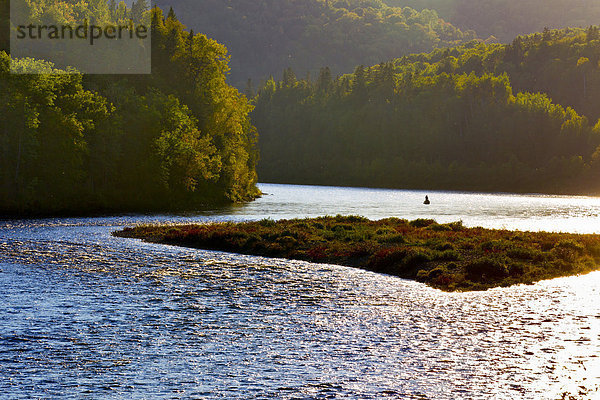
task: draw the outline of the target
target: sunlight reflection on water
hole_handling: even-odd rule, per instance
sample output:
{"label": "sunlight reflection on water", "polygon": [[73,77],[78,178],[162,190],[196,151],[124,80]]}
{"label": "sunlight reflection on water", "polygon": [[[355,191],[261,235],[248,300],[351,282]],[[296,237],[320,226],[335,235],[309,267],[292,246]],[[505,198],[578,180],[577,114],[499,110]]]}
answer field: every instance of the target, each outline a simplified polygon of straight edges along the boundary
{"label": "sunlight reflection on water", "polygon": [[[466,225],[508,229],[558,231],[585,233],[600,233],[600,198],[579,196],[525,195],[396,190],[280,185],[262,184],[261,189],[267,195],[255,202],[233,209],[232,213],[250,216],[257,215],[274,218],[345,214],[355,214],[377,219],[393,216],[410,219],[423,218],[432,218],[442,222],[451,222],[461,218]],[[431,200],[431,205],[427,206],[422,203],[426,194]]]}
{"label": "sunlight reflection on water", "polygon": [[472,293],[443,293],[414,282],[349,268],[180,248],[111,237],[110,232],[124,225],[146,222],[182,222],[313,216],[327,214],[360,214],[373,218],[395,216],[408,218],[433,217],[443,222],[461,219],[467,224],[496,227],[597,232],[600,200],[592,198],[427,192],[433,203],[429,208],[421,205],[425,192],[263,185],[262,190],[271,194],[247,205],[211,210],[188,216],[142,216],[0,221],[0,389],[6,399],[45,398],[267,398],[282,399],[303,398],[560,399],[563,393],[584,393],[579,398],[598,398],[600,391],[600,272],[522,286]]}

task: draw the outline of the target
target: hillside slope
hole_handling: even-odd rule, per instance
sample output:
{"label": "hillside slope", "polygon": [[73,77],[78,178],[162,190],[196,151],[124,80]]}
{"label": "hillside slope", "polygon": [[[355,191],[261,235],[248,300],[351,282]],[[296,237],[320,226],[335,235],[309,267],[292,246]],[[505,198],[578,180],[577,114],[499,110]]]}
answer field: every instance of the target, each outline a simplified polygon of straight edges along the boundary
{"label": "hillside slope", "polygon": [[598,24],[600,20],[600,2],[596,0],[455,0],[384,0],[387,5],[394,6],[411,7],[417,10],[430,9],[436,10],[440,16],[461,29],[472,29],[481,37],[495,36],[500,42],[508,42],[518,35],[528,34],[541,31],[546,27],[553,29],[571,27],[585,27]]}
{"label": "hillside slope", "polygon": [[439,18],[434,11],[417,12],[409,8],[393,8],[386,5],[380,0],[202,0],[160,0],[156,3],[166,10],[171,6],[176,10],[177,16],[187,26],[225,44],[232,54],[230,82],[239,87],[244,87],[248,78],[258,81],[263,80],[270,75],[279,76],[284,68],[291,67],[300,75],[305,76],[308,71],[317,71],[320,66],[327,65],[336,73],[351,72],[357,64],[373,64],[410,53],[428,51],[434,48],[452,46],[475,37],[472,32],[463,32]]}
{"label": "hillside slope", "polygon": [[525,192],[598,193],[600,124],[596,124],[600,107],[600,29],[592,28],[587,30],[550,31],[517,39],[510,45],[472,43],[454,48],[407,56],[395,61],[366,68],[358,67],[354,73],[333,79],[330,71],[324,67],[316,80],[298,80],[290,70],[281,82],[269,81],[256,98],[252,119],[260,134],[261,161],[259,165],[259,176],[262,181],[411,188],[427,188]]}

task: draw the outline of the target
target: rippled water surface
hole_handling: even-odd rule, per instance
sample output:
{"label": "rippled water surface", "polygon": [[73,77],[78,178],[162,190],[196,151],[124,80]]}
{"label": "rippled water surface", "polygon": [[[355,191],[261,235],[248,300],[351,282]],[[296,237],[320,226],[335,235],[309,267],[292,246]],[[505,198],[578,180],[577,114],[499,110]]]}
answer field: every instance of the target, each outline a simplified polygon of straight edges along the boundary
{"label": "rippled water surface", "polygon": [[[443,222],[462,219],[466,225],[600,233],[600,198],[493,195],[268,185],[260,186],[267,195],[245,206],[210,210],[191,216],[142,216],[0,221],[0,397],[4,399],[59,398],[160,399],[164,398],[285,399],[337,398],[370,399],[393,398],[436,399],[521,399],[600,398],[600,273],[543,282],[535,285],[463,294],[445,294],[417,283],[355,269],[164,246],[111,237],[109,233],[124,226],[144,222],[188,222],[312,216],[327,214],[359,214],[371,217],[433,217]],[[422,206],[424,195],[428,193],[433,205]]]}

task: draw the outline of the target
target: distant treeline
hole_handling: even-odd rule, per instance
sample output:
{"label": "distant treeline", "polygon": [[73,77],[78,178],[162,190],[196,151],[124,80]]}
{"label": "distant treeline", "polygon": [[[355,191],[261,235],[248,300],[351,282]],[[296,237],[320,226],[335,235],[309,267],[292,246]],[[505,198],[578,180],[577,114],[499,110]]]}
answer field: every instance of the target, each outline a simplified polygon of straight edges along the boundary
{"label": "distant treeline", "polygon": [[368,68],[358,67],[354,73],[333,79],[329,68],[323,68],[316,80],[298,79],[291,69],[286,70],[282,82],[268,81],[256,98],[252,120],[260,133],[261,160],[258,173],[263,181],[348,185],[450,189],[565,192],[600,192],[600,184],[596,184],[599,171],[600,124],[595,124],[600,112],[600,37],[598,27],[585,30],[550,31],[517,39],[510,45],[487,44],[474,42],[458,47],[409,56]]}
{"label": "distant treeline", "polygon": [[600,2],[596,0],[384,0],[385,3],[391,6],[411,7],[417,10],[429,9],[436,10],[442,18],[460,28],[474,30],[479,36],[484,38],[493,35],[502,42],[509,42],[516,36],[541,31],[545,28],[585,27],[596,24],[600,21]]}
{"label": "distant treeline", "polygon": [[225,44],[232,53],[230,82],[242,88],[248,78],[253,78],[255,82],[264,81],[272,74],[279,74],[283,68],[291,67],[304,76],[309,71],[317,72],[320,66],[327,65],[336,73],[350,72],[359,64],[373,64],[411,53],[429,51],[434,48],[452,46],[474,38],[474,33],[460,30],[439,18],[435,11],[429,10],[418,12],[411,8],[389,7],[381,0],[160,0],[156,3],[163,8],[173,6],[183,23]]}
{"label": "distant treeline", "polygon": [[486,73],[497,75],[508,74],[515,91],[544,92],[557,103],[574,108],[594,122],[600,117],[600,28],[592,26],[585,29],[544,30],[544,32],[518,37],[506,45],[498,44],[486,45],[474,41],[456,48],[439,49],[427,54],[415,54],[396,60],[399,70],[413,70],[418,74],[429,76],[445,73],[457,74],[474,72],[479,75]]}
{"label": "distant treeline", "polygon": [[[248,200],[257,196],[255,164],[257,160],[256,131],[247,117],[251,107],[244,96],[225,83],[228,55],[225,47],[203,35],[187,33],[174,16],[164,17],[160,9],[141,10],[152,15],[153,70],[151,75],[132,75],[128,76],[65,74],[46,62],[28,59],[14,60],[14,67],[25,72],[44,72],[44,74],[22,75],[10,74],[10,55],[0,51],[0,213],[7,214],[106,211],[140,211],[181,208],[192,209],[207,203]],[[74,9],[66,3],[57,4],[65,15]]]}

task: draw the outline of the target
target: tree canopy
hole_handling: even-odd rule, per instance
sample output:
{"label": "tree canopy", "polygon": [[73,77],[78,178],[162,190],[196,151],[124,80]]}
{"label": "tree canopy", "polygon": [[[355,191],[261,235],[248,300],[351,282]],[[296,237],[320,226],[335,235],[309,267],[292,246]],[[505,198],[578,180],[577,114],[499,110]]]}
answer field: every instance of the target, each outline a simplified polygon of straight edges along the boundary
{"label": "tree canopy", "polygon": [[231,67],[231,82],[242,88],[250,77],[258,82],[278,73],[284,68],[291,67],[302,77],[308,72],[317,73],[320,66],[327,65],[337,74],[352,71],[355,66],[362,63],[373,64],[406,54],[454,45],[474,38],[474,34],[467,31],[463,32],[440,18],[435,11],[427,10],[419,12],[407,7],[390,7],[380,0],[202,0],[159,0],[158,4],[164,8],[173,5],[179,18],[188,25],[227,45],[232,54]]}
{"label": "tree canopy", "polygon": [[190,209],[209,203],[253,199],[257,194],[255,164],[257,160],[256,133],[248,118],[251,107],[244,96],[226,83],[229,56],[225,47],[201,34],[190,34],[175,18],[165,18],[159,8],[152,11],[153,49],[153,70],[151,75],[81,75],[72,70],[67,73],[42,60],[16,59],[12,67],[30,74],[10,74],[10,55],[0,51],[0,165],[0,213],[31,213],[118,210],[124,211],[179,208]]}
{"label": "tree canopy", "polygon": [[357,67],[354,73],[332,79],[330,70],[324,67],[316,79],[297,79],[291,70],[286,70],[283,81],[269,80],[259,92],[252,118],[261,135],[261,161],[258,172],[264,181],[346,185],[508,191],[587,192],[600,190],[595,181],[599,170],[597,149],[600,144],[600,124],[594,124],[598,117],[598,61],[600,54],[597,38],[598,27],[591,27],[586,30],[550,31],[517,39],[510,45],[488,44],[475,41],[455,48],[439,49],[429,53],[412,55],[370,67]]}
{"label": "tree canopy", "polygon": [[551,28],[582,27],[597,24],[600,19],[600,2],[595,0],[454,0],[384,0],[387,5],[394,6],[411,7],[417,10],[429,9],[436,10],[440,16],[461,29],[472,29],[482,38],[493,36],[502,42],[508,42],[517,36],[541,31],[546,27]]}
{"label": "tree canopy", "polygon": [[600,27],[592,26],[585,29],[546,30],[542,32],[515,38],[510,44],[487,44],[475,41],[453,48],[439,49],[427,54],[416,54],[397,59],[394,64],[401,70],[406,68],[415,70],[426,75],[435,75],[442,72],[453,73],[488,73],[499,75],[505,73],[510,77],[511,83],[516,90],[545,93],[557,103],[572,107],[592,120],[600,119]]}

